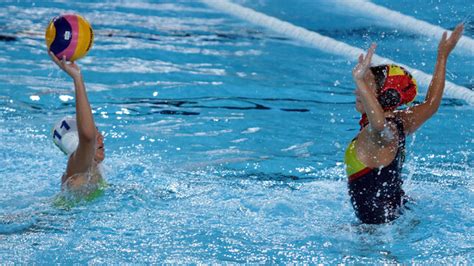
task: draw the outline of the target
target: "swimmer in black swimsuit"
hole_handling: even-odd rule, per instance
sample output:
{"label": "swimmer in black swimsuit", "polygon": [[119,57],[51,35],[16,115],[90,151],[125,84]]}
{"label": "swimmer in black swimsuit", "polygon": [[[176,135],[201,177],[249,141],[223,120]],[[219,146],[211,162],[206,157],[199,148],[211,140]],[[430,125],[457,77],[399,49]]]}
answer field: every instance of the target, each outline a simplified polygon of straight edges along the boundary
{"label": "swimmer in black swimsuit", "polygon": [[449,55],[462,35],[463,24],[459,24],[449,37],[444,33],[438,47],[438,55],[433,77],[424,101],[420,104],[408,108],[404,110],[396,110],[400,106],[409,103],[414,100],[417,93],[417,85],[411,74],[401,67],[394,65],[385,65],[370,67],[371,61],[376,45],[372,44],[365,57],[361,54],[357,65],[353,70],[353,77],[357,87],[355,91],[356,97],[356,108],[362,115],[360,131],[346,149],[345,158],[346,171],[349,179],[349,192],[356,215],[363,223],[372,224],[386,223],[395,219],[400,215],[400,208],[405,200],[405,194],[402,188],[401,172],[405,153],[405,136],[414,132],[427,120],[435,114],[440,104],[445,84],[446,63]]}

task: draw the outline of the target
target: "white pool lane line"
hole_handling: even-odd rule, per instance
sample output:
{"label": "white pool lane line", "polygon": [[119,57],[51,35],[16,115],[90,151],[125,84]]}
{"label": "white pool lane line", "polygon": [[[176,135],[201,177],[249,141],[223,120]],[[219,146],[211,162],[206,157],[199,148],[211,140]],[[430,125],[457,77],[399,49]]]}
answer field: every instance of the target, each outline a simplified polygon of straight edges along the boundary
{"label": "white pool lane line", "polygon": [[[419,20],[410,16],[401,13],[397,11],[394,11],[382,6],[377,5],[367,0],[332,0],[335,6],[339,8],[348,8],[352,11],[356,11],[362,13],[366,16],[371,16],[378,19],[377,20],[386,22],[386,25],[392,28],[401,29],[407,32],[412,32],[432,38],[437,41],[441,39],[443,33],[446,31],[450,34],[452,31],[447,30],[439,26],[433,25],[427,22]],[[474,40],[471,38],[463,35],[456,46],[456,52],[465,52],[464,54],[470,56],[474,56]]]}
{"label": "white pool lane line", "polygon": [[[202,2],[215,9],[229,14],[259,26],[264,27],[281,34],[304,43],[325,52],[345,57],[355,61],[361,53],[366,51],[361,49],[319,34],[306,29],[256,11],[233,3],[227,0],[201,0]],[[474,92],[462,86],[457,85],[447,80],[444,94],[446,97],[464,100],[469,104],[474,105]],[[393,61],[389,59],[374,55],[372,60],[374,64],[382,64],[393,63],[404,67],[412,73],[417,80],[420,87],[427,88],[431,82],[432,76],[421,71]]]}

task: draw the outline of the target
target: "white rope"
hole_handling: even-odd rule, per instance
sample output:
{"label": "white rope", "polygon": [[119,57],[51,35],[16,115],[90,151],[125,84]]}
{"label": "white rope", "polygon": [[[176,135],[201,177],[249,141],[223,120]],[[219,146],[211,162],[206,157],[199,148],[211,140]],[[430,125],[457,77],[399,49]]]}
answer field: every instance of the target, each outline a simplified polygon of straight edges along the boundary
{"label": "white rope", "polygon": [[[344,8],[348,8],[352,11],[357,11],[369,16],[376,17],[378,21],[385,21],[389,27],[403,30],[407,32],[412,32],[432,38],[435,40],[440,40],[444,32],[448,32],[450,34],[452,31],[447,30],[439,26],[433,25],[427,22],[416,19],[412,17],[375,4],[369,1],[361,0],[333,0],[336,5]],[[455,51],[466,51],[468,56],[474,56],[474,40],[471,38],[463,35],[458,42]],[[411,5],[408,2],[407,5]]]}
{"label": "white rope", "polygon": [[[301,41],[313,47],[326,52],[356,60],[361,53],[365,53],[367,51],[354,47],[347,44],[319,34],[300,27],[242,6],[232,3],[227,0],[200,0],[204,3],[213,8],[232,15],[241,19],[271,30],[294,39]],[[450,98],[465,100],[469,104],[474,105],[474,92],[464,87],[460,86],[446,80],[445,91],[445,95]],[[419,86],[428,87],[431,81],[432,76],[421,71],[395,62],[389,59],[374,55],[372,61],[376,64],[380,64],[393,63],[404,67],[411,72],[413,76],[417,79]]]}

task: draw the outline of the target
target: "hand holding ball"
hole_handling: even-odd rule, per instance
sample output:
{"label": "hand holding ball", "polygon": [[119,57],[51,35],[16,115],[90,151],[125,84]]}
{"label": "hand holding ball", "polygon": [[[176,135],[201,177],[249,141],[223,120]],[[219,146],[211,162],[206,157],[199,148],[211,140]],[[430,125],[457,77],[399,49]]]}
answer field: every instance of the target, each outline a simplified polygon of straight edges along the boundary
{"label": "hand holding ball", "polygon": [[58,59],[62,59],[64,55],[67,61],[74,61],[85,56],[92,46],[94,36],[93,31],[89,23],[81,16],[74,14],[66,14],[53,18],[46,30],[45,37],[48,50],[52,52]]}

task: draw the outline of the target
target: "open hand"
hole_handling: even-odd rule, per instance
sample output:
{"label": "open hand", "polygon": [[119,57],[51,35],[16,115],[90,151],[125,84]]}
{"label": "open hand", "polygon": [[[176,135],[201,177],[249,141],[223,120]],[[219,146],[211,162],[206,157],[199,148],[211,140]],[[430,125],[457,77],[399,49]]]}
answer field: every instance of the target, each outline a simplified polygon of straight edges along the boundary
{"label": "open hand", "polygon": [[81,71],[78,65],[73,62],[68,63],[65,56],[63,56],[62,60],[59,60],[51,51],[47,51],[52,60],[64,71],[70,76],[74,79],[79,79],[83,76],[81,76]]}
{"label": "open hand", "polygon": [[367,54],[364,58],[364,54],[361,54],[358,59],[358,63],[354,68],[352,72],[353,76],[355,80],[362,80],[364,77],[368,69],[370,68],[372,57],[374,53],[376,48],[376,44],[372,43],[367,52]]}
{"label": "open hand", "polygon": [[440,41],[438,48],[438,56],[448,57],[450,53],[455,47],[460,38],[461,38],[464,27],[464,23],[459,23],[448,38],[447,36],[447,32],[444,32]]}

